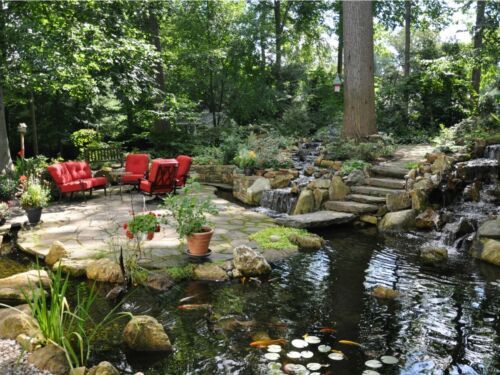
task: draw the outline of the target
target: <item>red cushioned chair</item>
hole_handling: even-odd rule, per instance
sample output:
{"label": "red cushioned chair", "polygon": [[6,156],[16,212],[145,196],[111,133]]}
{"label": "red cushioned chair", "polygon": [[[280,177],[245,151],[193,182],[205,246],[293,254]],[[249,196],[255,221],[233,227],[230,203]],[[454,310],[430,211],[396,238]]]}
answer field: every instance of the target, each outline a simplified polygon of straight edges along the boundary
{"label": "red cushioned chair", "polygon": [[125,174],[122,178],[122,184],[139,184],[140,180],[145,178],[149,165],[149,155],[145,154],[128,154],[125,161]]}
{"label": "red cushioned chair", "polygon": [[176,177],[176,187],[183,187],[186,183],[187,180],[189,176],[189,173],[190,167],[192,163],[192,159],[190,156],[184,155],[180,155],[176,157],[176,159],[179,164]]}
{"label": "red cushioned chair", "polygon": [[106,177],[93,177],[88,163],[84,161],[70,161],[56,164],[47,167],[49,173],[54,180],[59,190],[61,200],[63,193],[71,193],[71,198],[74,192],[83,191],[81,192],[89,191],[91,196],[93,188],[103,187],[106,196],[106,186],[108,182]]}
{"label": "red cushioned chair", "polygon": [[176,182],[176,178],[178,167],[178,162],[174,159],[153,159],[151,169],[147,179],[142,179],[139,184],[139,190],[151,195],[155,195],[157,197],[166,193],[175,192]]}

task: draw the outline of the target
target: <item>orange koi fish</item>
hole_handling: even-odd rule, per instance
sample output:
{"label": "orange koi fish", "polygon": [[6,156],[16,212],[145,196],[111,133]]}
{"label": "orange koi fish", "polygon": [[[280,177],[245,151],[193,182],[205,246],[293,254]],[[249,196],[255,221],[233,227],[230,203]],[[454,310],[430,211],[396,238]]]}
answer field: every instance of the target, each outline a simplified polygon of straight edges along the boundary
{"label": "orange koi fish", "polygon": [[203,309],[207,309],[211,308],[211,305],[209,304],[182,304],[184,305],[179,305],[177,308],[181,310],[194,310]]}
{"label": "orange koi fish", "polygon": [[267,340],[260,340],[252,342],[250,344],[251,347],[262,348],[266,347],[270,345],[285,345],[287,341],[284,339],[269,339]]}
{"label": "orange koi fish", "polygon": [[336,330],[332,328],[328,327],[324,327],[320,329],[320,332],[325,333],[332,333],[336,332]]}
{"label": "orange koi fish", "polygon": [[362,345],[358,343],[353,341],[347,340],[339,340],[338,342],[341,344],[355,346],[360,346]]}

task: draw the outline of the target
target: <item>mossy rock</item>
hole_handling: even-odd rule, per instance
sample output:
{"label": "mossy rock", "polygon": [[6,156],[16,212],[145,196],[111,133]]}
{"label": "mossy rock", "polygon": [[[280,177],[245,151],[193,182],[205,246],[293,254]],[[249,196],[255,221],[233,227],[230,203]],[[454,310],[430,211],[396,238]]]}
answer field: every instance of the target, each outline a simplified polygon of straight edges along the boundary
{"label": "mossy rock", "polygon": [[301,249],[308,250],[316,250],[322,247],[324,240],[319,236],[302,229],[283,227],[270,227],[252,234],[249,238],[254,241],[264,250],[268,249],[281,250],[297,250]]}

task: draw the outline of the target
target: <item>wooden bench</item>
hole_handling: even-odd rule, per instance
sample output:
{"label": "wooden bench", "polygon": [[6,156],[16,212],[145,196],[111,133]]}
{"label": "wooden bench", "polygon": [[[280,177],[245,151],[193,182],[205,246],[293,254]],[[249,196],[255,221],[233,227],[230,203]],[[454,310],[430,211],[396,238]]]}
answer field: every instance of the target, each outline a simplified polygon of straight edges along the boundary
{"label": "wooden bench", "polygon": [[120,167],[123,167],[123,153],[121,149],[117,147],[108,147],[104,148],[89,148],[84,151],[84,158],[89,164],[94,165],[97,163],[111,162],[120,164]]}

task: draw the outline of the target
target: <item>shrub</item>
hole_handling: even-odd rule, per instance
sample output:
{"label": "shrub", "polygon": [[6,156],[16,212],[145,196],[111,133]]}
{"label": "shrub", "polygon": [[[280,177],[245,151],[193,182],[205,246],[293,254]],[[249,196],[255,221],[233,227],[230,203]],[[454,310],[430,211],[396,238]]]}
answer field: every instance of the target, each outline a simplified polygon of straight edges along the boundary
{"label": "shrub", "polygon": [[346,160],[342,165],[341,172],[343,175],[347,175],[354,171],[355,170],[362,170],[366,167],[370,166],[370,163],[368,163],[362,160],[350,159],[352,160]]}
{"label": "shrub", "polygon": [[31,158],[20,158],[16,159],[15,168],[15,174],[18,180],[22,176],[24,176],[30,180],[36,180],[40,181],[44,172],[49,164],[48,165],[49,159],[43,155],[39,155]]}
{"label": "shrub", "polygon": [[0,177],[0,201],[7,201],[11,200],[14,196],[16,189],[17,185],[15,181],[8,176],[7,175],[3,175],[1,176]]}
{"label": "shrub", "polygon": [[328,158],[336,160],[359,159],[357,160],[372,161],[382,157],[389,157],[395,152],[395,146],[384,141],[372,142],[363,142],[357,143],[353,140],[337,139],[336,140],[325,145]]}
{"label": "shrub", "polygon": [[221,147],[209,146],[204,147],[198,147],[195,151],[195,155],[193,159],[193,163],[199,165],[216,165],[224,163],[224,152]]}
{"label": "shrub", "polygon": [[285,151],[293,142],[291,139],[274,132],[268,132],[270,133],[260,135],[252,134],[248,137],[246,146],[249,150],[253,150],[257,155],[256,166],[260,168],[283,168],[291,166],[292,162],[289,157],[289,156]]}

